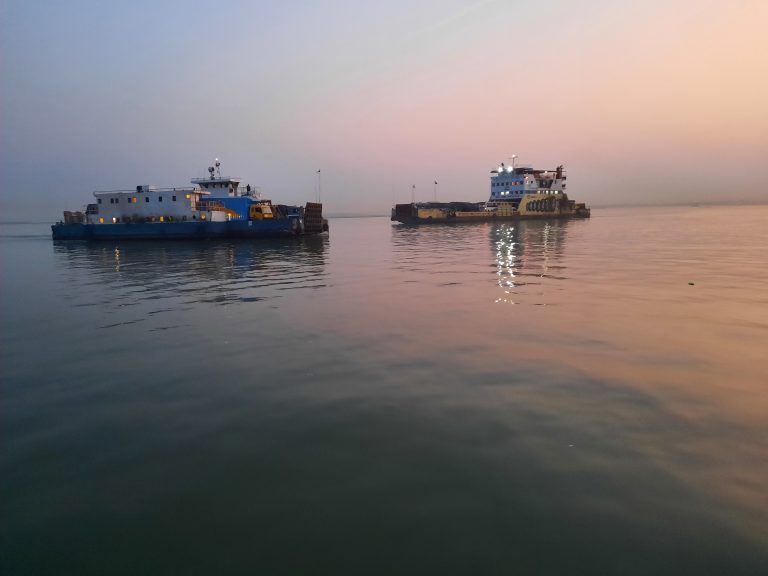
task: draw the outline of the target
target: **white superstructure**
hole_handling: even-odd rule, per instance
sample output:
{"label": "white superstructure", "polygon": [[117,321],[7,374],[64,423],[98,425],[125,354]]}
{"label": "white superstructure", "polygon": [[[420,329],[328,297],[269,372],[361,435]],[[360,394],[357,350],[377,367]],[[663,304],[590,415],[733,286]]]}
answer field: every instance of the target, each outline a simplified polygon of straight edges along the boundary
{"label": "white superstructure", "polygon": [[196,208],[198,201],[205,192],[197,188],[190,187],[184,188],[158,188],[142,185],[133,190],[102,191],[94,192],[96,199],[96,210],[88,209],[88,223],[96,224],[117,223],[138,219],[149,219],[156,218],[185,220],[199,218]]}
{"label": "white superstructure", "polygon": [[209,210],[210,203],[217,199],[240,197],[260,198],[258,191],[248,186],[244,188],[240,187],[241,178],[225,177],[220,176],[220,162],[216,158],[215,165],[208,168],[209,178],[192,178],[193,187],[162,188],[146,185],[139,185],[133,190],[97,191],[93,193],[97,203],[89,205],[86,211],[86,222],[90,224],[111,224],[142,221],[153,222],[199,220],[224,221],[233,216],[225,210]]}
{"label": "white superstructure", "polygon": [[510,167],[502,162],[495,170],[491,171],[490,195],[486,205],[486,209],[494,209],[500,205],[511,204],[516,207],[520,204],[521,199],[526,195],[537,194],[564,194],[566,186],[564,170],[562,165],[553,170],[540,170],[525,166],[521,167],[515,165],[513,156],[513,163]]}

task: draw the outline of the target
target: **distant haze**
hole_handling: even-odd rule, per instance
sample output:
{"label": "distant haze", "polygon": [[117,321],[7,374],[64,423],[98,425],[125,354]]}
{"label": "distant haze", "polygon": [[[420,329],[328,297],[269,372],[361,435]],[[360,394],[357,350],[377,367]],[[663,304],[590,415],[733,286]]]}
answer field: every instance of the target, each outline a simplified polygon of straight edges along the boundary
{"label": "distant haze", "polygon": [[430,0],[263,2],[69,2],[6,0],[0,6],[0,203],[4,219],[51,219],[92,199],[92,190],[130,188],[140,184],[178,187],[203,174],[216,156],[222,160],[222,173],[241,177],[278,202],[297,203],[314,199],[321,169],[322,199],[329,213],[386,213],[393,201],[408,202],[415,184],[417,200],[432,200],[435,180],[440,200],[485,200],[490,169],[517,153],[521,162],[544,168],[566,165],[572,195],[593,204],[765,201],[768,196],[768,32],[768,3],[763,0],[677,0],[625,2],[602,0],[474,1]]}

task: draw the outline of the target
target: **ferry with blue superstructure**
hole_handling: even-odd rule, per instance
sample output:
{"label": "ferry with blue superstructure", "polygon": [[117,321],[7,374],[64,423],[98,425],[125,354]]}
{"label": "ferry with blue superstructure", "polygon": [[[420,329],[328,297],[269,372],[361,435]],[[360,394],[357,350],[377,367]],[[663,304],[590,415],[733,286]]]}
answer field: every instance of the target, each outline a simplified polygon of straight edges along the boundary
{"label": "ferry with blue superstructure", "polygon": [[218,158],[213,166],[208,168],[209,176],[205,178],[193,178],[191,187],[163,188],[141,185],[132,190],[94,191],[95,203],[88,204],[84,211],[64,212],[64,219],[52,226],[53,240],[173,239],[287,236],[317,234],[329,231],[327,221],[322,216],[322,204],[309,202],[304,206],[274,204],[249,185],[240,187],[241,178],[221,176]]}
{"label": "ferry with blue superstructure", "polygon": [[511,165],[500,164],[497,168],[491,171],[490,194],[486,202],[430,202],[403,204],[396,204],[392,209],[391,220],[408,224],[433,223],[446,223],[500,220],[589,218],[591,210],[584,204],[569,199],[566,193],[566,175],[562,164],[554,170],[541,170],[526,166],[520,167],[515,165],[515,156]]}

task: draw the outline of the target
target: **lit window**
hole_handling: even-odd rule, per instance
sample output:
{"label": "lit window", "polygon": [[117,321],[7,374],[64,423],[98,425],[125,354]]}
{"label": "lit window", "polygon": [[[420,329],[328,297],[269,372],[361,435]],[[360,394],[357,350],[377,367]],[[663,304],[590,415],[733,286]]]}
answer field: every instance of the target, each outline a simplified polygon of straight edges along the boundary
{"label": "lit window", "polygon": [[160,216],[159,219],[160,222],[164,222],[164,216]]}
{"label": "lit window", "polygon": [[190,194],[186,194],[186,199],[190,199],[191,197],[191,195]]}
{"label": "lit window", "polygon": [[99,218],[99,223],[103,223],[102,224],[104,223],[104,218],[102,217]]}
{"label": "lit window", "polygon": [[112,220],[113,223],[117,223],[117,218],[115,217],[113,217]]}
{"label": "lit window", "polygon": [[206,220],[206,216],[205,214],[201,214],[201,218],[202,220]]}
{"label": "lit window", "polygon": [[[137,197],[133,197],[132,199],[132,203],[137,203]],[[129,203],[131,201],[130,197],[129,199]]]}

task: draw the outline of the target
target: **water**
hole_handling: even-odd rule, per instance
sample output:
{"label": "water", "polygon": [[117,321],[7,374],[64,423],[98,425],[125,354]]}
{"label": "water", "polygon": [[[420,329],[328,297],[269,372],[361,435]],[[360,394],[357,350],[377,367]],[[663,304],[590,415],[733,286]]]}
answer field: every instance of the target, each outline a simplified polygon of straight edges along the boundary
{"label": "water", "polygon": [[53,244],[44,225],[2,225],[2,325],[0,423],[0,566],[6,574],[260,573],[265,574],[759,574],[768,569],[768,207],[596,209],[590,221],[407,228],[379,219],[332,219],[330,238],[253,244],[246,242]]}

